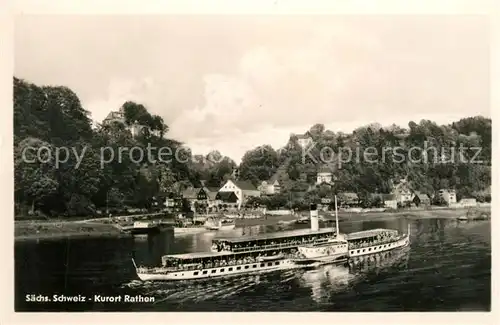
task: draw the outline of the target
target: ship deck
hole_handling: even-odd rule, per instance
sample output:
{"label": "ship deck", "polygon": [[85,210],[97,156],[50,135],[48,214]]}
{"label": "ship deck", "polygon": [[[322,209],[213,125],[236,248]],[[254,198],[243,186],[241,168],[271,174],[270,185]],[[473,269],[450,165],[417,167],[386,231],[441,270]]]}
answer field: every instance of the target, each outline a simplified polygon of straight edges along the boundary
{"label": "ship deck", "polygon": [[199,259],[218,257],[224,256],[235,255],[235,253],[233,252],[221,251],[223,252],[200,252],[186,253],[167,255],[165,255],[161,258],[170,258],[182,260]]}
{"label": "ship deck", "polygon": [[379,229],[375,229],[362,231],[351,233],[346,235],[346,240],[357,240],[365,238],[369,238],[374,237],[382,233],[387,232],[396,232],[397,234],[397,231],[392,229],[388,229],[378,228]]}
{"label": "ship deck", "polygon": [[313,235],[319,235],[326,234],[335,233],[335,228],[322,228],[314,231],[309,228],[305,229],[301,229],[286,231],[272,233],[266,234],[261,234],[252,236],[234,237],[224,237],[214,238],[213,241],[217,242],[240,243],[257,241],[261,240],[265,240],[303,237]]}

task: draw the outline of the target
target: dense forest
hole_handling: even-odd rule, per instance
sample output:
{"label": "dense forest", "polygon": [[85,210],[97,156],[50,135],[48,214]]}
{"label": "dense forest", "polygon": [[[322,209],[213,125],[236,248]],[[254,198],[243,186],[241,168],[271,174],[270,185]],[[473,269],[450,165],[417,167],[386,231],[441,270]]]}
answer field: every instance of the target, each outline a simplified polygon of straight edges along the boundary
{"label": "dense forest", "polygon": [[[77,95],[67,87],[39,86],[14,77],[14,153],[16,214],[24,215],[36,212],[48,216],[94,215],[97,210],[108,208],[112,211],[125,207],[149,209],[172,192],[180,192],[189,186],[200,186],[200,180],[206,180],[206,186],[217,186],[225,179],[229,178],[235,166],[232,160],[215,151],[206,156],[194,155],[182,143],[168,138],[168,127],[161,117],[150,114],[143,105],[127,101],[123,106],[126,124],[116,123],[93,126],[88,112],[83,108]],[[139,150],[135,150],[136,155],[125,153],[117,160],[119,148],[141,148],[145,154],[151,148],[165,147],[179,153],[179,159],[167,159],[158,156],[160,150],[150,150],[152,158],[141,154]],[[133,136],[127,126],[135,123],[147,126],[138,136]],[[105,156],[112,152],[116,155],[114,160]],[[101,153],[109,163],[101,164]],[[120,107],[112,107],[109,111],[117,111]],[[69,148],[67,152],[59,148]],[[49,149],[37,150],[44,147]]]}
{"label": "dense forest", "polygon": [[[127,102],[122,105],[126,124],[116,123],[94,125],[87,111],[82,106],[78,97],[71,89],[61,86],[39,86],[14,77],[14,150],[16,215],[39,213],[48,216],[71,216],[92,215],[101,209],[143,208],[150,209],[171,193],[179,193],[191,186],[217,187],[230,177],[236,163],[215,150],[206,156],[194,155],[184,144],[168,137],[168,126],[160,116],[152,115],[141,103]],[[375,124],[361,127],[348,134],[326,130],[322,124],[316,124],[308,132],[315,143],[307,153],[298,145],[296,136],[292,135],[283,148],[276,150],[270,146],[264,145],[249,151],[245,154],[239,167],[240,179],[248,180],[256,185],[279,172],[283,188],[282,193],[261,201],[270,207],[289,205],[300,207],[337,192],[356,192],[362,197],[372,193],[389,193],[393,184],[401,179],[407,179],[413,189],[431,195],[441,188],[456,188],[459,197],[473,196],[485,201],[491,181],[491,119],[478,116],[463,119],[449,125],[438,125],[431,121],[409,122],[407,129],[396,126],[385,127]],[[416,153],[410,148],[427,148],[431,146],[437,150],[428,152],[428,162],[399,161],[394,152],[387,152],[383,160],[374,163],[365,159],[343,159],[341,153],[348,149],[355,153],[374,147],[380,153],[387,147],[400,149],[400,153],[410,157]],[[160,159],[158,151],[152,151],[151,156],[126,154],[103,165],[101,158],[103,147],[115,153],[121,148],[141,148],[148,153],[148,146],[154,148],[167,147],[181,153],[182,157],[167,161]],[[334,187],[313,187],[318,169],[326,167],[334,172]],[[133,136],[128,126],[135,124],[147,126],[139,135]],[[458,153],[451,150],[462,146],[465,161],[456,158]],[[109,111],[117,111],[121,107],[110,107]],[[330,153],[331,159],[325,159],[325,152]]]}
{"label": "dense forest", "polygon": [[[356,129],[350,134],[326,130],[323,124],[316,124],[306,133],[314,140],[309,149],[302,148],[297,141],[297,136],[292,135],[289,141],[283,148],[276,150],[269,146],[258,147],[245,154],[240,165],[240,173],[243,178],[251,180],[255,183],[268,179],[277,173],[281,173],[283,177],[279,177],[282,188],[282,194],[255,200],[259,204],[275,207],[286,205],[297,208],[305,208],[310,202],[319,202],[321,198],[330,198],[335,194],[346,192],[355,192],[365,207],[375,206],[374,200],[381,200],[375,194],[390,193],[394,186],[402,180],[406,181],[411,190],[426,194],[435,199],[434,204],[443,204],[435,193],[440,189],[456,189],[458,200],[465,197],[473,197],[482,202],[491,201],[491,119],[478,116],[462,119],[449,125],[440,125],[428,120],[423,120],[417,123],[410,121],[407,129],[394,125],[385,128],[376,123]],[[333,173],[334,182],[333,186],[310,186],[316,182],[317,171],[324,167]]]}

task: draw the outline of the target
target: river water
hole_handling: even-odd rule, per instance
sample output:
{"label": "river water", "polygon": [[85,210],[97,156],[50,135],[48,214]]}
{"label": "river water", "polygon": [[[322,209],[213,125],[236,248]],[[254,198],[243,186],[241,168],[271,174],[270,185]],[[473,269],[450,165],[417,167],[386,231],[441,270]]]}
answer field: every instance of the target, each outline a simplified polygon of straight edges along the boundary
{"label": "river water", "polygon": [[[311,270],[294,270],[258,275],[251,275],[222,279],[200,280],[181,283],[140,282],[134,271],[132,256],[138,264],[151,265],[160,263],[161,256],[167,254],[210,250],[211,239],[222,234],[207,233],[174,237],[172,230],[150,237],[122,238],[72,239],[15,242],[15,311],[459,311],[489,311],[491,302],[491,221],[479,221],[463,223],[450,219],[433,219],[411,220],[401,217],[373,221],[340,221],[340,228],[343,233],[376,228],[391,228],[406,232],[407,224],[411,224],[411,245],[409,249],[371,256],[363,261],[346,265],[326,266]],[[239,227],[224,234],[230,237],[304,227],[308,225]],[[66,295],[80,295],[87,298],[85,302],[45,302],[27,301],[26,295],[42,295],[51,297],[55,294]],[[94,295],[111,296],[140,295],[154,298],[154,302],[104,302],[90,301]]]}

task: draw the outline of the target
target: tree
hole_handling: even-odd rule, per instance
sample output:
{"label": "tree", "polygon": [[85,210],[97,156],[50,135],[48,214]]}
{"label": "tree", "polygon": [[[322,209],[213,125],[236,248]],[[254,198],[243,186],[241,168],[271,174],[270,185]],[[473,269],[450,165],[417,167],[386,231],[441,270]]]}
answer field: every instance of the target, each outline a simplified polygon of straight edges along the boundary
{"label": "tree", "polygon": [[434,205],[441,206],[445,206],[447,203],[446,202],[441,196],[437,195],[433,198],[432,203]]}
{"label": "tree", "polygon": [[243,157],[240,166],[240,177],[251,181],[255,184],[259,183],[259,181],[268,180],[276,171],[278,167],[278,156],[275,150],[270,145],[265,145],[247,152]]}
{"label": "tree", "polygon": [[[18,200],[26,201],[30,203],[30,214],[35,213],[36,204],[43,204],[43,200],[56,193],[59,185],[56,178],[56,171],[53,158],[50,153],[54,152],[54,148],[48,143],[34,138],[27,138],[19,143],[15,150],[14,156],[15,158],[14,164],[15,172],[15,195]],[[47,147],[47,151],[42,149]]]}

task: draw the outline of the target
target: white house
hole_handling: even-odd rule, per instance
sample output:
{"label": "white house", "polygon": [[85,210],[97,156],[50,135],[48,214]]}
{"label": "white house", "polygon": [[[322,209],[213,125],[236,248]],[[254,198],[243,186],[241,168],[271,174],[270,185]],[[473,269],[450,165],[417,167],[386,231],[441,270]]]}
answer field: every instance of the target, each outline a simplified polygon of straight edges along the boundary
{"label": "white house", "polygon": [[261,193],[258,189],[249,182],[245,181],[228,180],[219,190],[219,192],[234,192],[238,199],[237,204],[241,207],[247,197],[260,197]]}
{"label": "white house", "polygon": [[317,185],[325,183],[328,184],[332,184],[333,182],[333,174],[330,169],[326,167],[323,167],[318,171],[317,176],[316,183]]}
{"label": "white house", "polygon": [[478,205],[476,199],[474,198],[464,198],[460,200],[459,205],[463,207],[476,207]]}
{"label": "white house", "polygon": [[438,193],[439,197],[441,197],[448,205],[453,204],[457,202],[456,196],[456,192],[454,190],[448,189],[440,189]]}
{"label": "white house", "polygon": [[397,185],[393,186],[392,192],[390,193],[394,195],[394,199],[398,202],[397,203],[403,204],[407,202],[410,202],[414,199],[415,195],[411,189],[406,179],[401,179]]}
{"label": "white house", "polygon": [[261,185],[258,188],[263,195],[272,195],[280,193],[281,189],[281,187],[279,181],[277,180],[271,181],[273,180],[268,180],[270,181],[262,181]]}

